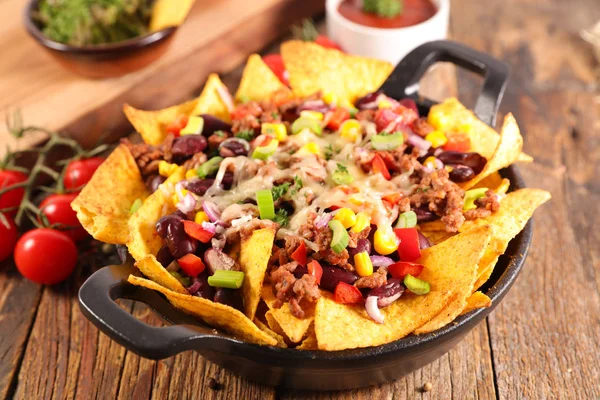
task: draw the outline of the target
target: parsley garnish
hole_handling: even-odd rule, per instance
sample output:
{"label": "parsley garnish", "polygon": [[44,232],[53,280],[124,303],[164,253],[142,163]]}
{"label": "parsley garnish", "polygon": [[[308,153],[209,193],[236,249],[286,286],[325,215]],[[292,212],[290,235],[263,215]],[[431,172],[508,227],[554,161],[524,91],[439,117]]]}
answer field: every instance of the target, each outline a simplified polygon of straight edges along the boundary
{"label": "parsley garnish", "polygon": [[298,193],[299,191],[303,186],[303,182],[300,177],[296,175],[294,178],[294,188],[290,193],[292,196]]}
{"label": "parsley garnish", "polygon": [[251,141],[254,137],[254,131],[250,130],[239,131],[235,136],[238,138],[239,138],[243,139],[247,141]]}
{"label": "parsley garnish", "polygon": [[286,226],[288,224],[289,220],[288,213],[285,209],[281,208],[276,211],[276,215],[273,219],[273,221],[277,223],[282,227]]}
{"label": "parsley garnish", "polygon": [[285,195],[291,185],[291,183],[287,182],[277,186],[273,186],[272,191],[273,201],[277,201],[277,200]]}
{"label": "parsley garnish", "polygon": [[325,149],[325,158],[326,160],[330,160],[333,156],[335,151],[332,145],[330,143]]}
{"label": "parsley garnish", "polygon": [[344,173],[348,173],[348,171],[347,167],[340,163],[337,163],[336,165],[337,167],[336,172]]}
{"label": "parsley garnish", "polygon": [[278,120],[280,117],[278,112],[273,111],[272,113],[271,111],[271,117],[274,119]]}

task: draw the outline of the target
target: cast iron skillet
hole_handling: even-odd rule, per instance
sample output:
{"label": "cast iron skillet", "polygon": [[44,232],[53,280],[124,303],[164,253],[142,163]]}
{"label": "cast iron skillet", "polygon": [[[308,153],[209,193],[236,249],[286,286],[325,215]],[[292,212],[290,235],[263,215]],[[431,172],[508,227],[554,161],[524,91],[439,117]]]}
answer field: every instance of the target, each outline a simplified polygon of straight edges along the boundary
{"label": "cast iron skillet", "polygon": [[[523,231],[511,242],[505,255],[501,257],[491,278],[482,289],[492,300],[492,307],[477,310],[460,317],[453,323],[433,333],[417,336],[410,336],[382,346],[333,352],[295,350],[249,344],[207,326],[200,321],[177,310],[157,292],[131,285],[126,282],[128,275],[137,272],[130,262],[120,266],[108,266],[96,272],[84,283],[79,292],[79,301],[82,312],[100,329],[115,341],[141,356],[154,359],[166,358],[187,350],[196,350],[205,358],[246,378],[260,383],[298,389],[323,390],[339,390],[368,386],[399,378],[435,360],[451,349],[463,336],[484,319],[503,298],[514,282],[522,267],[531,241],[532,228],[529,222]],[[493,126],[497,110],[508,79],[509,69],[507,65],[486,55],[456,43],[445,41],[429,42],[416,49],[400,62],[381,89],[393,98],[411,97],[418,101],[418,82],[429,66],[439,61],[449,61],[484,76],[484,84],[474,110],[481,120]],[[144,302],[172,325],[167,327],[153,327],[139,321],[119,307],[113,300],[126,298]],[[525,186],[516,168],[512,166],[501,172],[512,182],[511,191]],[[420,111],[426,112],[432,103],[426,100],[419,100]]]}

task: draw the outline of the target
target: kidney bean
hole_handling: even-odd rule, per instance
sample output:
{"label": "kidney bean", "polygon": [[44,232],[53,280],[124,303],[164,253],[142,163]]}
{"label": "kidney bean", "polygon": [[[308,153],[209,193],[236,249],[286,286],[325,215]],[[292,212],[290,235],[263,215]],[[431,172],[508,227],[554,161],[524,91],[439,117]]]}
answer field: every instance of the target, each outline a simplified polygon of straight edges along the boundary
{"label": "kidney bean", "polygon": [[248,154],[250,147],[249,143],[246,140],[238,138],[228,138],[222,142],[219,146],[219,154],[223,157],[228,157],[245,156]]}
{"label": "kidney bean", "polygon": [[211,287],[208,283],[208,278],[211,274],[206,269],[194,279],[194,283],[197,282],[200,284],[197,290],[194,294],[198,296],[212,301],[215,296],[215,288]]}
{"label": "kidney bean", "polygon": [[483,169],[488,161],[484,157],[479,154],[474,152],[470,152],[466,153],[455,151],[444,151],[436,157],[446,165],[462,165],[470,167],[473,170],[475,174],[479,174]]}
{"label": "kidney bean", "polygon": [[470,167],[463,165],[450,165],[453,169],[449,174],[449,178],[454,182],[465,182],[473,178],[475,174],[474,170]]}
{"label": "kidney bean", "polygon": [[199,196],[203,196],[209,188],[213,185],[215,180],[211,178],[205,179],[194,179],[186,183],[185,188],[191,192]]}
{"label": "kidney bean", "polygon": [[384,307],[390,304],[394,301],[401,297],[405,289],[400,279],[392,278],[388,279],[386,284],[377,288],[372,289],[368,292],[367,296],[376,296],[378,299],[378,307]]}
{"label": "kidney bean", "polygon": [[239,310],[242,311],[243,309],[243,303],[240,291],[241,290],[233,289],[216,287],[215,289],[214,302],[224,304]]}
{"label": "kidney bean", "polygon": [[226,172],[224,175],[221,185],[223,189],[228,190],[232,188],[234,176],[232,172]]}
{"label": "kidney bean", "polygon": [[372,103],[376,101],[378,96],[382,93],[381,91],[378,91],[371,93],[364,96],[360,98],[355,102],[355,106],[360,110],[369,109],[375,109],[377,108],[377,104],[375,104],[369,107],[365,107],[366,104]]}
{"label": "kidney bean", "polygon": [[230,132],[232,127],[231,125],[224,121],[220,119],[209,114],[201,114],[201,116],[204,120],[204,124],[203,128],[202,135],[207,137],[211,135],[215,132],[220,130],[221,131],[225,131]]}
{"label": "kidney bean", "polygon": [[321,278],[320,287],[331,292],[335,291],[335,288],[339,282],[343,282],[352,285],[358,278],[358,276],[352,272],[341,269],[342,268],[332,267],[334,266],[322,265],[323,273]]}
{"label": "kidney bean", "polygon": [[168,245],[167,247],[166,245],[161,248],[157,254],[156,258],[159,263],[165,268],[167,268],[171,263],[174,259],[169,250]]}
{"label": "kidney bean", "polygon": [[228,255],[219,250],[213,249],[212,248],[207,250],[204,254],[204,260],[206,264],[212,273],[218,270],[235,270],[236,265],[235,260]]}
{"label": "kidney bean", "polygon": [[158,188],[167,178],[160,175],[153,175],[149,176],[145,183],[147,188],[148,189],[150,193],[154,193]]}
{"label": "kidney bean", "polygon": [[303,275],[304,275],[308,273],[308,269],[305,267],[298,265],[300,266],[297,266],[293,273],[296,279],[301,279]]}
{"label": "kidney bean", "polygon": [[350,259],[353,260],[355,254],[357,254],[365,251],[369,254],[371,254],[371,243],[367,238],[358,240],[356,248],[352,248],[348,247],[347,249],[350,256]]}
{"label": "kidney bean", "polygon": [[196,240],[190,238],[185,232],[182,219],[177,217],[173,217],[167,221],[163,221],[163,224],[159,228],[160,221],[167,217],[163,217],[157,224],[157,232],[159,236],[166,231],[164,238],[171,254],[174,258],[178,259],[189,253],[195,253],[198,244]]}
{"label": "kidney bean", "polygon": [[417,216],[417,219],[418,223],[425,222],[427,222],[435,220],[439,218],[436,214],[428,210],[421,209],[419,208],[418,208],[411,210],[414,211]]}
{"label": "kidney bean", "polygon": [[200,135],[185,135],[174,140],[171,150],[174,159],[179,161],[184,160],[193,156],[194,154],[199,153],[206,149],[207,145],[207,140],[204,136]]}
{"label": "kidney bean", "polygon": [[156,225],[156,230],[158,234],[161,238],[166,238],[168,230],[168,228],[171,224],[176,223],[176,221],[180,223],[183,218],[179,213],[174,213],[165,216],[159,219]]}

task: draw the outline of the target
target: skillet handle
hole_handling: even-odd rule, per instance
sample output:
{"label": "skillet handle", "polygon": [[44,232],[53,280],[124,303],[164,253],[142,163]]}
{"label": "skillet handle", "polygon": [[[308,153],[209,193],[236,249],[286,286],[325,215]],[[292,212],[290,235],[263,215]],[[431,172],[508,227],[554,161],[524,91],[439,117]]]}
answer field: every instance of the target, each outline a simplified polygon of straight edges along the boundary
{"label": "skillet handle", "polygon": [[[198,322],[185,314],[174,310],[167,301],[155,292],[129,284],[127,280],[128,276],[136,271],[131,262],[118,266],[114,265],[105,267],[94,273],[81,287],[79,291],[79,303],[81,311],[94,325],[111,338],[123,346],[141,356],[153,359],[160,359],[172,356],[186,350],[219,346],[226,338],[216,336],[211,328],[198,326]],[[126,298],[144,302],[161,315],[169,315],[169,319],[174,316],[180,324],[166,327],[155,327],[140,321],[116,304],[115,299]]]}
{"label": "skillet handle", "polygon": [[406,97],[416,98],[419,88],[419,82],[430,66],[437,62],[451,62],[457,65],[484,77],[483,85],[473,111],[478,118],[490,126],[495,126],[496,115],[508,81],[510,70],[509,65],[488,55],[461,44],[450,41],[432,41],[424,44],[411,51],[397,66],[380,89],[387,95],[393,98],[400,99]]}

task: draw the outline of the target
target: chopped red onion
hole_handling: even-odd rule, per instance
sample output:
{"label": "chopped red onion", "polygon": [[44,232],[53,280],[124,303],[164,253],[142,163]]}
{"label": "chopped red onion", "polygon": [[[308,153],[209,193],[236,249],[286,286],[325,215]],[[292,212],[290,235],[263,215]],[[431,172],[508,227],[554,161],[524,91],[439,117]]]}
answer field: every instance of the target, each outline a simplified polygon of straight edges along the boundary
{"label": "chopped red onion", "polygon": [[183,213],[186,214],[190,213],[194,211],[195,211],[196,204],[196,200],[192,194],[188,193],[183,198],[178,204],[177,202],[177,209]]}
{"label": "chopped red onion", "polygon": [[325,113],[329,110],[329,108],[326,103],[322,100],[309,100],[299,106],[298,109],[299,112],[307,110],[312,111],[316,111],[320,112]]}
{"label": "chopped red onion", "polygon": [[327,226],[328,222],[332,219],[333,215],[334,214],[329,213],[325,213],[320,215],[314,220],[314,226],[319,229],[321,229]]}
{"label": "chopped red onion", "polygon": [[218,222],[220,219],[221,214],[219,209],[217,205],[215,203],[208,201],[204,200],[206,201],[202,201],[202,207],[204,211],[212,222]]}
{"label": "chopped red onion", "polygon": [[234,103],[232,97],[227,88],[223,85],[219,85],[218,87],[217,85],[217,91],[221,99],[226,106],[229,112],[232,112],[235,108]]}
{"label": "chopped red onion", "polygon": [[429,241],[421,232],[417,230],[418,234],[419,242],[419,246],[421,250],[424,249],[431,247],[431,245]]}
{"label": "chopped red onion", "polygon": [[186,288],[190,295],[194,295],[200,288],[201,286],[201,282],[197,279],[194,278],[194,281],[190,286]]}
{"label": "chopped red onion", "polygon": [[365,308],[367,313],[371,319],[377,323],[382,324],[384,323],[384,317],[381,313],[378,307],[378,297],[374,296],[370,296],[366,298]]}
{"label": "chopped red onion", "polygon": [[201,223],[202,227],[202,228],[211,233],[214,234],[216,233],[216,227],[214,223],[206,222],[205,221]]}
{"label": "chopped red onion", "polygon": [[[382,297],[378,298],[378,300],[377,305],[381,308],[386,307],[391,304],[402,296],[404,292],[404,290],[402,290],[391,296],[387,297]],[[376,296],[371,296],[374,297]]]}
{"label": "chopped red onion", "polygon": [[407,142],[413,146],[419,148],[420,150],[427,151],[431,146],[431,142],[427,141],[416,134],[413,134],[408,136]]}
{"label": "chopped red onion", "polygon": [[371,255],[370,258],[373,266],[376,267],[387,267],[395,262],[389,257],[377,255]]}

